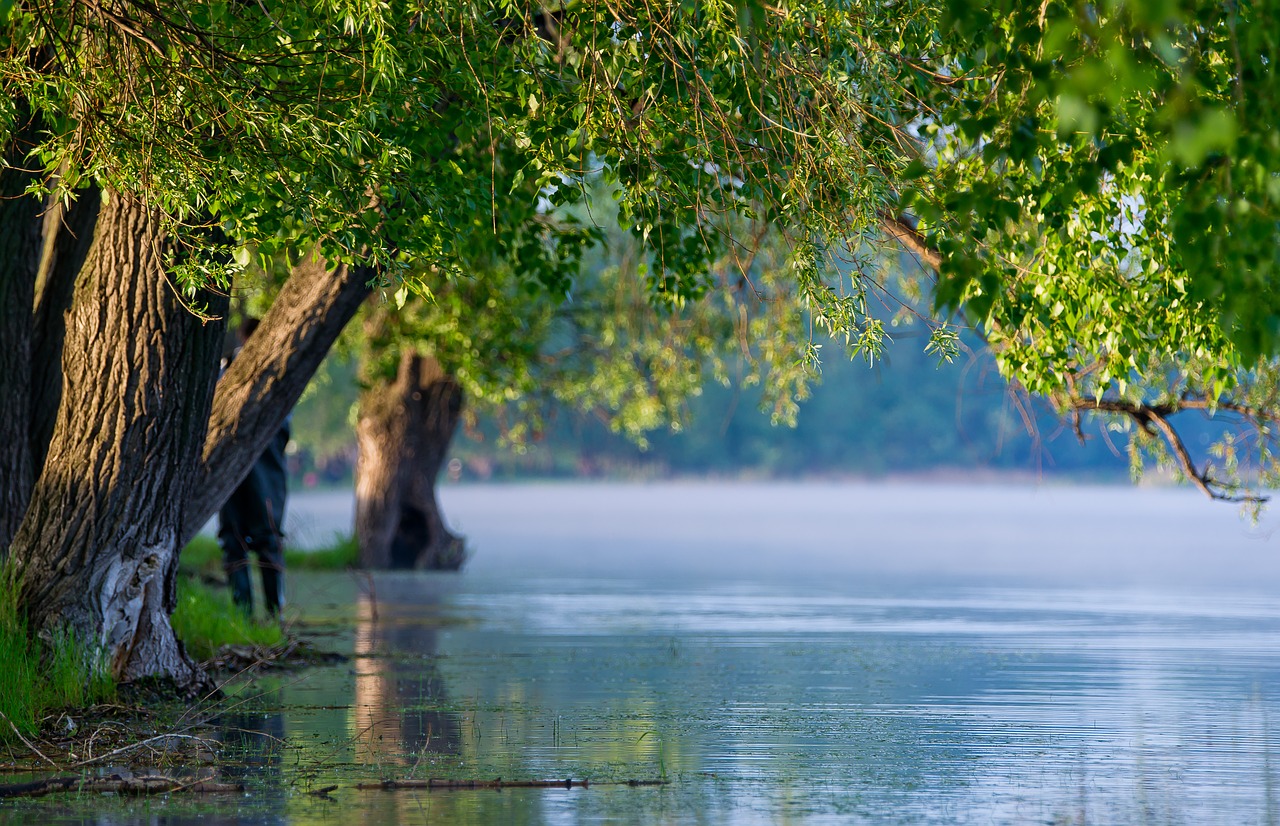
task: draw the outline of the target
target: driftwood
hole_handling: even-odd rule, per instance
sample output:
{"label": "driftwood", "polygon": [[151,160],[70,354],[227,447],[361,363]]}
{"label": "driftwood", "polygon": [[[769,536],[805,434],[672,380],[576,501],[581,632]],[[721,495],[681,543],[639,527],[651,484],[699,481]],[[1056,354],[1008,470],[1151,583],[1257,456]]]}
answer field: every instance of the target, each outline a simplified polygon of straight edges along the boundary
{"label": "driftwood", "polygon": [[[374,783],[358,783],[356,788],[362,790],[392,790],[411,789],[444,790],[525,788],[588,788],[592,781],[585,779],[504,781],[501,777],[493,780],[407,779],[387,779]],[[629,780],[613,782],[599,782],[594,785],[625,785],[634,787],[666,785],[666,780]]]}
{"label": "driftwood", "polygon": [[[0,785],[0,799],[15,797],[34,797],[67,792],[109,793],[140,796],[165,793],[228,793],[245,791],[242,784],[221,783],[210,780],[184,780],[162,775],[134,775],[127,773],[102,777],[56,776],[25,783]],[[388,779],[377,782],[356,784],[355,788],[361,790],[424,790],[511,789],[527,788],[538,789],[559,789],[587,788],[594,784],[586,779],[504,781],[499,778],[493,780],[405,779]],[[666,785],[668,780],[633,780],[598,782],[595,786],[618,786],[641,787]],[[333,785],[308,792],[317,796],[326,796],[340,787]]]}
{"label": "driftwood", "polygon": [[208,780],[183,780],[161,775],[125,776],[113,775],[108,777],[57,776],[25,783],[0,785],[0,798],[17,797],[35,797],[61,792],[111,793],[140,796],[164,793],[215,793],[244,792],[244,785],[221,783]]}

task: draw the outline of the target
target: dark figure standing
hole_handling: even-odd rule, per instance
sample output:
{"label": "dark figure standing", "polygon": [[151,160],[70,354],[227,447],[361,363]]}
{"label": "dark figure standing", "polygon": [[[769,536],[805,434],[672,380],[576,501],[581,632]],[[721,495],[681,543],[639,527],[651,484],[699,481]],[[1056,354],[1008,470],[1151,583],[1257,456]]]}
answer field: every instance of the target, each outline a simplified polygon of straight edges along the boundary
{"label": "dark figure standing", "polygon": [[[287,418],[285,423],[256,461],[251,470],[219,512],[219,539],[223,552],[225,570],[235,604],[252,616],[253,610],[249,552],[256,554],[260,569],[266,610],[270,616],[277,617],[285,604],[283,532],[287,491],[287,469],[285,453],[290,437],[289,422]],[[257,319],[248,319],[240,330],[243,343],[257,327]]]}

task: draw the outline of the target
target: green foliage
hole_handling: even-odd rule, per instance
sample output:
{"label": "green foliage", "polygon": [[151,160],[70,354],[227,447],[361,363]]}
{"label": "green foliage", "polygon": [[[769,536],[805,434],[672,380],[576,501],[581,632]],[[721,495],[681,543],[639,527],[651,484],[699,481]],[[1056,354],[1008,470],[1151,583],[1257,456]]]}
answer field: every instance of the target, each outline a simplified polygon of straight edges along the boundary
{"label": "green foliage", "polygon": [[0,572],[0,664],[0,716],[0,742],[7,743],[16,739],[15,730],[27,737],[37,734],[44,716],[50,711],[63,708],[78,708],[115,698],[115,686],[97,648],[86,644],[67,629],[58,630],[47,643],[32,638],[18,608],[16,585],[8,571]]}
{"label": "green foliage", "polygon": [[651,261],[649,289],[677,300],[705,292],[710,265],[727,249],[714,227],[732,215],[761,220],[802,244],[832,244],[870,231],[902,161],[892,126],[913,71],[897,52],[925,52],[932,46],[935,11],[927,4],[805,2],[784,8],[750,4],[567,3],[550,8],[484,0],[425,5],[166,2],[136,7],[126,18],[66,0],[19,0],[9,6],[7,30],[0,37],[0,73],[7,103],[0,124],[14,130],[33,112],[42,138],[34,157],[47,173],[41,186],[71,198],[92,178],[109,189],[140,193],[167,216],[176,242],[194,254],[182,256],[185,281],[224,280],[255,258],[264,264],[318,244],[331,260],[358,258],[382,264],[393,295],[401,275],[437,271],[461,276],[475,248],[489,249],[526,284],[562,297],[572,292],[577,249],[595,237],[591,227],[544,220],[546,212],[581,201],[588,178],[602,176],[617,189],[620,220]]}
{"label": "green foliage", "polygon": [[[600,337],[637,335],[612,377],[580,375],[566,401],[612,410],[622,430],[637,435],[673,417],[678,395],[695,392],[700,336],[744,335],[738,327],[706,327],[674,312],[718,292],[744,227],[765,227],[785,252],[785,292],[805,306],[815,327],[871,360],[883,359],[889,332],[868,307],[886,286],[862,259],[886,218],[918,218],[922,241],[944,261],[935,294],[940,310],[981,330],[1007,378],[1068,408],[1081,398],[1157,408],[1182,399],[1259,411],[1280,342],[1280,220],[1277,8],[1270,2],[1105,3],[809,0],[781,5],[724,2],[525,5],[499,0],[401,4],[165,1],[131,6],[128,17],[71,0],[14,0],[0,35],[0,130],[40,135],[30,161],[46,172],[38,189],[73,198],[91,178],[114,190],[142,193],[169,221],[185,285],[226,279],[253,259],[266,270],[317,245],[329,259],[377,264],[390,308],[402,313],[412,290],[442,303],[442,311],[405,322],[426,347],[466,354],[453,368],[473,398],[509,403],[526,397],[563,303],[583,299],[606,268],[583,266],[592,244],[608,240],[656,305],[674,308],[669,320],[598,330]],[[814,337],[782,336],[776,358],[765,343],[743,363],[769,364],[775,417],[788,420],[817,359]],[[617,197],[617,224],[635,247],[623,250],[585,207],[598,180]],[[1273,472],[1267,427],[1247,422],[1264,475]],[[935,325],[929,346],[943,358],[954,355],[946,325]]]}
{"label": "green foliage", "polygon": [[179,579],[177,606],[171,618],[174,632],[192,657],[198,661],[210,659],[224,646],[276,646],[284,642],[284,633],[275,622],[257,623],[232,602],[226,590],[211,588],[189,577],[183,577]]}
{"label": "green foliage", "polygon": [[[1280,167],[1277,7],[1271,2],[1154,4],[1115,2],[1099,4],[998,2],[990,4],[948,3],[937,31],[938,49],[917,74],[918,109],[902,130],[903,144],[915,158],[897,206],[919,216],[921,231],[944,259],[936,295],[942,309],[958,311],[984,332],[1006,377],[1072,411],[1087,399],[1131,418],[1145,436],[1133,445],[1137,452],[1208,481],[1212,469],[1193,470],[1152,411],[1236,408],[1227,423],[1246,436],[1255,461],[1215,478],[1227,491],[1279,479],[1271,451],[1274,357],[1280,347],[1280,221],[1280,188],[1273,171]],[[1238,456],[1226,442],[1219,449]]]}
{"label": "green foliage", "polygon": [[[1094,422],[1084,421],[1085,444],[1059,422],[1049,406],[1013,392],[999,376],[993,360],[969,334],[961,341],[963,356],[942,365],[915,345],[922,332],[886,320],[885,325],[900,341],[872,366],[861,359],[830,357],[822,364],[822,380],[801,407],[794,427],[778,427],[757,410],[763,389],[733,379],[727,387],[711,383],[700,396],[689,400],[680,431],[651,433],[646,451],[622,440],[592,416],[561,408],[549,422],[541,440],[523,455],[513,455],[488,441],[456,440],[454,452],[463,464],[461,478],[595,475],[628,478],[684,476],[723,478],[870,477],[898,474],[1006,474],[1123,479],[1127,466],[1115,452],[1124,448],[1122,435],[1111,446]],[[1202,456],[1204,428],[1191,421],[1185,425]]]}

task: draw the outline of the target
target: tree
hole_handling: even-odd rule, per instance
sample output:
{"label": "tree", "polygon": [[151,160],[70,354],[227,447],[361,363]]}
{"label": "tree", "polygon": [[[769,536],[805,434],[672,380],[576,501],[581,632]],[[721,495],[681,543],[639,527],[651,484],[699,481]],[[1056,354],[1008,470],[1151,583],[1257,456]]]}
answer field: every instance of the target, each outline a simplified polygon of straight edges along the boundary
{"label": "tree", "polygon": [[[731,242],[719,232],[735,216],[764,222],[788,240],[795,285],[817,322],[870,353],[884,342],[884,326],[865,312],[868,291],[880,290],[863,245],[890,236],[941,266],[938,300],[977,322],[999,351],[1003,370],[1037,392],[1063,390],[1099,400],[1143,383],[1220,408],[1226,390],[1268,387],[1258,359],[1274,352],[1275,170],[1275,28],[1270,5],[1091,6],[999,4],[993,11],[915,0],[901,3],[675,4],[568,2],[547,8],[474,0],[431,6],[354,3],[18,0],[0,9],[0,123],[3,325],[4,409],[2,534],[32,627],[46,635],[62,624],[105,647],[117,676],[196,677],[168,629],[176,546],[215,511],[277,429],[327,349],[370,291],[428,271],[459,279],[469,251],[486,246],[534,289],[570,294],[582,233],[538,220],[537,197],[557,206],[581,201],[588,176],[602,173],[619,188],[621,220],[652,257],[651,294],[675,303],[707,293],[709,267]],[[248,252],[294,263],[281,297],[214,393],[223,300]],[[1132,202],[1147,210],[1137,234],[1116,229],[1115,218]],[[932,344],[946,352],[950,331],[940,325]]]}
{"label": "tree", "polygon": [[[751,211],[815,244],[831,227],[861,227],[881,202],[893,154],[885,132],[849,128],[890,100],[901,73],[876,44],[924,37],[923,19],[892,9],[805,5],[794,9],[573,4],[532,12],[499,2],[458,2],[439,9],[337,2],[321,4],[20,0],[4,7],[0,44],[3,219],[0,289],[5,315],[0,351],[16,359],[4,373],[6,443],[0,458],[5,512],[0,535],[33,628],[46,636],[62,625],[103,646],[118,678],[160,674],[185,683],[197,677],[169,630],[177,546],[212,514],[280,424],[322,356],[372,287],[428,267],[451,273],[481,237],[536,287],[564,295],[576,269],[563,267],[556,228],[497,220],[507,208],[527,204],[529,187],[558,203],[579,199],[574,182],[597,166],[619,182],[623,217],[654,256],[653,291],[674,298],[702,293],[707,265],[724,242],[712,231],[718,215]],[[294,262],[290,278],[253,339],[214,391],[225,295],[245,250]]]}
{"label": "tree", "polygon": [[647,292],[645,274],[651,268],[640,247],[617,227],[615,201],[599,189],[581,210],[599,224],[602,246],[586,251],[569,300],[529,292],[510,267],[479,254],[470,261],[471,278],[437,283],[429,298],[405,296],[399,307],[386,300],[368,305],[357,344],[362,388],[357,415],[356,530],[362,566],[457,570],[464,560],[463,542],[447,528],[436,497],[435,482],[467,400],[472,415],[488,412],[501,424],[498,438],[521,448],[539,433],[558,405],[594,415],[638,444],[659,427],[680,428],[687,400],[700,393],[707,378],[726,384],[733,369],[741,382],[765,385],[762,401],[778,420],[791,420],[815,375],[816,353],[778,242],[762,229],[747,226],[725,235],[741,237],[742,243],[711,268],[709,292],[699,298],[655,306]]}

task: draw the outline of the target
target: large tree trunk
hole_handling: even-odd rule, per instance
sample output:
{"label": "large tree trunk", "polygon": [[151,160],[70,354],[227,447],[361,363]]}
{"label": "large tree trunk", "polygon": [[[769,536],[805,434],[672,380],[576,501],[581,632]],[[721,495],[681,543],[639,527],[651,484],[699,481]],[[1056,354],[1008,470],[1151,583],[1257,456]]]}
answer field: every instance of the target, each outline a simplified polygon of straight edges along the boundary
{"label": "large tree trunk", "polygon": [[37,137],[34,121],[16,130],[4,152],[3,165],[0,169],[0,481],[0,555],[7,548],[17,530],[31,494],[36,474],[29,438],[32,390],[33,321],[32,314],[41,248],[41,200],[23,193],[38,178],[22,168]]}
{"label": "large tree trunk", "polygon": [[434,359],[407,352],[402,355],[395,381],[373,384],[361,397],[357,434],[359,453],[356,475],[356,532],[362,566],[370,568],[409,568],[456,571],[465,560],[464,541],[446,528],[436,496],[435,485],[462,409],[462,390]]}
{"label": "large tree trunk", "polygon": [[[67,317],[63,350],[61,402],[42,469],[11,550],[26,614],[42,636],[65,626],[104,647],[113,676],[122,680],[159,675],[189,686],[199,675],[174,637],[168,618],[174,606],[178,542],[183,533],[183,506],[191,496],[203,445],[225,322],[204,322],[186,308],[165,271],[165,242],[156,212],[128,196],[114,194],[103,204]],[[226,298],[208,294],[199,297],[219,318],[225,314]]]}
{"label": "large tree trunk", "polygon": [[375,271],[364,267],[330,269],[324,259],[313,255],[305,257],[291,272],[290,277],[258,327],[217,386],[198,482],[186,509],[182,545],[190,541],[227,500],[281,426],[336,339],[371,292]]}

